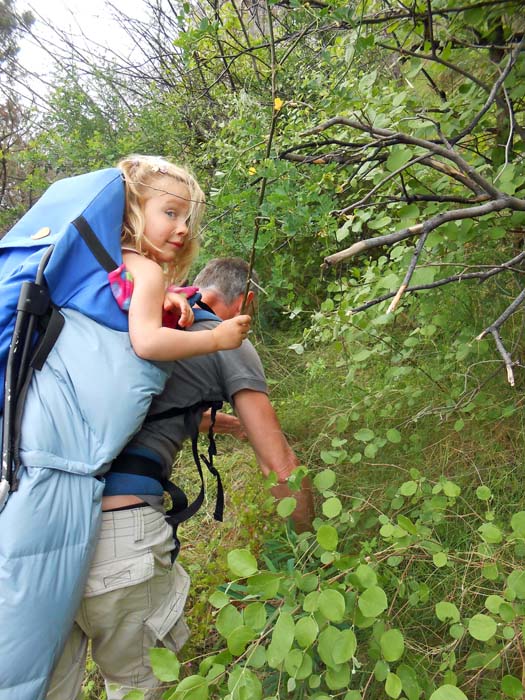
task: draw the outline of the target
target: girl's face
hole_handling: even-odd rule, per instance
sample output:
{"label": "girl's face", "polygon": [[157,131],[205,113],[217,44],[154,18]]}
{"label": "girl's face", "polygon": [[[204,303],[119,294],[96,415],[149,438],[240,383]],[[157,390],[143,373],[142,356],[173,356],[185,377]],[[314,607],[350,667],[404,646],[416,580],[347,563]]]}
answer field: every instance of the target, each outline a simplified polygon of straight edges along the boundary
{"label": "girl's face", "polygon": [[151,192],[144,204],[144,215],[145,221],[143,249],[151,258],[160,263],[172,263],[184,246],[187,238],[188,230],[188,219],[190,211],[190,193],[186,185],[168,176],[164,176],[153,182]]}

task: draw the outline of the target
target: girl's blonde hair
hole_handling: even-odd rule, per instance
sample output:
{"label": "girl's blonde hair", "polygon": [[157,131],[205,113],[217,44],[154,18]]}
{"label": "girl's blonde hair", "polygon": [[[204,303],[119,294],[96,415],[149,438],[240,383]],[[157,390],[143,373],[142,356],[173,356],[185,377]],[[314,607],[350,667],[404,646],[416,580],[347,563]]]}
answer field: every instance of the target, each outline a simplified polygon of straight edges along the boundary
{"label": "girl's blonde hair", "polygon": [[189,205],[188,235],[180,256],[172,263],[162,265],[168,284],[180,284],[185,281],[192,263],[198,254],[200,243],[200,224],[204,213],[205,197],[197,181],[187,169],[176,165],[161,157],[138,155],[131,155],[121,160],[117,165],[123,174],[125,189],[125,206],[122,235],[122,243],[132,245],[140,254],[147,255],[144,245],[146,238],[144,234],[145,225],[144,206],[148,198],[160,192],[155,189],[155,183],[162,178],[167,176],[186,186],[189,192]]}

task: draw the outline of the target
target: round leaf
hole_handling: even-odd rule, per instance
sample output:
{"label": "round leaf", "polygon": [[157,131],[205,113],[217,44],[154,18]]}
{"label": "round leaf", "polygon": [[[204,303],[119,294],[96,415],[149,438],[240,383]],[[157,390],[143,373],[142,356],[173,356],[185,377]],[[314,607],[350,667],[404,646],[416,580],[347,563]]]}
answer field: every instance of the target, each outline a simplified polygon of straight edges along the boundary
{"label": "round leaf", "polygon": [[340,633],[338,629],[330,625],[329,625],[319,634],[317,649],[320,657],[326,666],[333,667],[338,665],[333,656],[333,652],[337,647],[340,637]]}
{"label": "round leaf", "polygon": [[208,696],[208,683],[204,677],[193,675],[185,678],[178,684],[174,693],[171,697],[174,700],[207,700]]}
{"label": "round leaf", "polygon": [[517,569],[510,574],[507,580],[507,585],[510,590],[514,592],[516,596],[520,599],[525,599],[525,570],[521,570]]}
{"label": "round leaf", "polygon": [[331,589],[325,589],[320,592],[318,603],[318,609],[326,619],[332,622],[340,622],[344,619],[345,605],[345,598],[339,591]]}
{"label": "round leaf", "polygon": [[387,662],[393,662],[399,660],[402,656],[404,652],[404,638],[402,633],[397,629],[391,629],[383,634],[380,639],[380,644],[382,655]]}
{"label": "round leaf", "polygon": [[292,514],[296,508],[297,502],[294,497],[285,497],[278,502],[277,508],[277,512],[280,517],[286,518]]}
{"label": "round leaf", "polygon": [[360,594],[358,601],[359,608],[364,617],[374,618],[381,614],[387,607],[388,603],[386,595],[382,588],[376,586],[372,586]]}
{"label": "round leaf", "polygon": [[316,538],[318,542],[324,549],[328,551],[332,551],[336,550],[338,543],[338,532],[333,526],[324,524],[320,526],[316,534]]}
{"label": "round leaf", "polygon": [[242,625],[232,631],[230,635],[228,636],[227,641],[228,650],[235,656],[240,656],[245,650],[247,646],[256,636],[255,631],[249,627]]}
{"label": "round leaf", "polygon": [[373,439],[375,435],[373,431],[367,428],[363,428],[354,433],[355,439],[362,442],[368,442]]}
{"label": "round leaf", "polygon": [[313,482],[314,486],[321,492],[322,492],[332,487],[336,479],[336,475],[334,471],[330,469],[325,469],[319,473],[314,477]]}
{"label": "round leaf", "polygon": [[249,577],[256,573],[258,569],[256,560],[249,550],[245,549],[236,549],[229,552],[227,557],[228,567],[236,577]]}
{"label": "round leaf", "polygon": [[497,624],[493,618],[483,614],[477,614],[472,617],[469,622],[468,629],[469,632],[472,637],[480,641],[487,641],[493,637],[497,629]]}
{"label": "round leaf", "polygon": [[501,681],[501,689],[504,694],[509,697],[518,699],[523,697],[524,689],[521,681],[517,678],[511,675],[505,675]]}
{"label": "round leaf", "polygon": [[217,617],[216,624],[216,629],[223,637],[227,638],[233,630],[242,625],[242,615],[233,605],[229,604],[221,609]]}
{"label": "round leaf", "polygon": [[180,669],[180,663],[173,652],[165,648],[153,648],[149,650],[150,661],[152,669],[156,677],[163,682],[169,682],[178,680]]}
{"label": "round leaf", "polygon": [[401,434],[398,430],[394,429],[389,429],[386,433],[386,437],[390,442],[395,444],[400,443],[402,438]]}
{"label": "round leaf", "polygon": [[332,518],[338,516],[342,509],[342,504],[339,498],[335,497],[331,497],[324,502],[322,506],[322,510],[324,515],[328,518]]}
{"label": "round leaf", "polygon": [[277,668],[282,662],[291,648],[293,643],[294,638],[295,626],[293,618],[290,613],[281,611],[278,619],[272,634],[272,638],[267,650],[268,665],[273,668]]}
{"label": "round leaf", "polygon": [[385,691],[388,697],[395,699],[399,697],[402,691],[402,684],[400,678],[396,674],[392,673],[388,673],[385,683]]}
{"label": "round leaf", "polygon": [[325,679],[326,684],[330,690],[339,690],[348,688],[351,672],[350,665],[345,663],[337,666],[337,668],[331,667],[326,670]]}
{"label": "round leaf", "polygon": [[511,527],[515,534],[519,537],[525,538],[525,511],[519,511],[512,516],[511,521]]}
{"label": "round leaf", "polygon": [[301,617],[296,623],[295,628],[295,639],[300,646],[304,648],[311,646],[317,637],[319,630],[318,624],[313,617]]}
{"label": "round leaf", "polygon": [[349,629],[345,629],[339,634],[337,646],[333,651],[333,658],[335,663],[340,664],[349,661],[354,655],[357,648],[357,642],[356,637],[353,631]]}
{"label": "round leaf", "polygon": [[451,622],[455,623],[460,621],[460,614],[458,609],[455,604],[446,601],[442,601],[436,604],[435,609],[436,615],[439,620],[443,622]]}
{"label": "round leaf", "polygon": [[255,602],[248,605],[243,612],[243,616],[244,624],[253,629],[258,630],[262,629],[265,625],[267,617],[265,606],[261,603]]}
{"label": "round leaf", "polygon": [[492,494],[490,489],[486,486],[482,485],[483,486],[479,486],[476,490],[476,495],[478,499],[482,501],[486,501],[490,500]]}
{"label": "round leaf", "polygon": [[458,688],[455,686],[447,684],[441,686],[431,694],[430,700],[468,700],[467,696]]}

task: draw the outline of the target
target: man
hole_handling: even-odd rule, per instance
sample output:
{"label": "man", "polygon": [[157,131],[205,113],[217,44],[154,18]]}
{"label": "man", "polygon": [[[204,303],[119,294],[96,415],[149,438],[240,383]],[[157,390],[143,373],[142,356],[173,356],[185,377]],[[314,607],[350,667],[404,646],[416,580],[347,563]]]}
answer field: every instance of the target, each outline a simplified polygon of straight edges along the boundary
{"label": "man", "polygon": [[[83,678],[88,638],[92,640],[92,655],[104,675],[108,700],[118,700],[133,688],[145,689],[147,700],[161,697],[160,681],[153,675],[149,662],[149,648],[161,644],[175,651],[181,648],[189,634],[182,615],[190,579],[178,563],[172,565],[173,533],[163,514],[163,485],[149,475],[160,472],[169,477],[174,457],[189,436],[184,414],[146,423],[118,460],[118,470],[107,475],[103,503],[103,522],[83,601],[64,652],[51,681],[48,700],[76,700]],[[224,400],[231,403],[264,475],[275,473],[278,483],[272,490],[277,499],[292,494],[297,500],[297,507],[292,517],[296,530],[302,531],[311,527],[313,507],[309,481],[304,479],[302,491],[290,493],[286,481],[299,462],[283,434],[267,393],[267,385],[258,355],[249,341],[244,341],[240,348],[192,358],[176,363],[163,393],[153,401],[150,412],[153,416],[171,408],[194,406],[204,400]],[[233,258],[212,260],[195,279],[205,302],[225,319],[240,313],[249,268],[243,260]],[[237,418],[224,416],[223,432],[239,431]],[[208,320],[194,324],[190,332],[211,328],[218,321]],[[248,302],[255,302],[256,291],[250,289]],[[200,419],[203,409],[196,409],[196,420]]]}

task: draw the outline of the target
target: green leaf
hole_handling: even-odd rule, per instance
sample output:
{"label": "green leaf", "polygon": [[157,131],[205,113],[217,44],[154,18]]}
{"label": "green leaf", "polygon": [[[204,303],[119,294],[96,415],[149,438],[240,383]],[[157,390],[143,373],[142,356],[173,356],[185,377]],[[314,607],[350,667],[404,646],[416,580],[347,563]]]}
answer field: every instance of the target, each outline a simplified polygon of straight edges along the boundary
{"label": "green leaf", "polygon": [[374,618],[381,614],[387,607],[388,603],[386,595],[383,589],[377,586],[372,586],[359,595],[358,604],[360,610],[365,617]]}
{"label": "green leaf", "polygon": [[245,549],[234,549],[228,553],[227,557],[228,567],[236,577],[249,577],[256,573],[258,569],[256,560],[249,550]]}
{"label": "green leaf", "polygon": [[412,155],[411,151],[407,148],[403,146],[393,146],[390,151],[386,164],[387,169],[392,172],[398,169],[407,163],[411,160]]}
{"label": "green leaf", "polygon": [[401,442],[402,438],[401,433],[396,429],[391,429],[387,430],[386,435],[387,439],[392,443],[396,444]]}
{"label": "green leaf", "polygon": [[321,547],[328,551],[335,551],[337,548],[339,538],[338,537],[338,533],[336,529],[330,525],[323,524],[319,528],[316,534],[316,538]]}
{"label": "green leaf", "polygon": [[396,629],[392,629],[385,632],[380,639],[380,646],[383,657],[387,662],[393,662],[398,660],[403,656],[404,650],[404,637],[400,630]]}
{"label": "green leaf", "polygon": [[357,648],[357,641],[354,633],[351,629],[347,629],[340,632],[338,636],[337,645],[332,652],[334,662],[338,664],[348,662],[354,655]]}
{"label": "green leaf", "polygon": [[417,482],[413,481],[407,481],[400,485],[399,493],[404,496],[411,496],[415,494],[418,488]]}
{"label": "green leaf", "polygon": [[517,678],[511,675],[505,675],[501,681],[501,689],[504,694],[508,697],[518,699],[523,697],[524,689],[521,681]]}
{"label": "green leaf", "polygon": [[438,568],[441,568],[447,565],[448,559],[447,554],[444,552],[437,552],[432,557],[434,565]]}
{"label": "green leaf", "polygon": [[342,504],[339,498],[335,497],[331,497],[324,502],[322,506],[323,513],[325,517],[330,518],[337,517],[340,513],[342,509]]}
{"label": "green leaf", "polygon": [[256,675],[249,669],[245,666],[238,666],[233,668],[228,677],[228,689],[231,693],[230,700],[261,700],[262,696],[262,684]]}
{"label": "green leaf", "polygon": [[325,674],[325,682],[330,690],[339,690],[348,688],[351,671],[350,665],[345,663],[346,664],[341,664],[336,667],[329,667]]}
{"label": "green leaf", "polygon": [[514,592],[517,597],[522,600],[525,599],[525,570],[515,569],[509,576],[507,580],[507,585],[510,590]]}
{"label": "green leaf", "polygon": [[177,686],[174,693],[170,698],[170,700],[207,700],[208,696],[208,683],[206,679],[200,676],[192,675],[183,679]]}
{"label": "green leaf", "polygon": [[336,480],[336,475],[334,471],[330,469],[325,469],[317,474],[314,478],[313,481],[314,486],[321,492],[323,492],[332,487]]}
{"label": "green leaf", "polygon": [[325,664],[326,666],[331,667],[338,666],[338,664],[335,660],[333,654],[337,646],[340,636],[340,631],[336,628],[330,625],[328,625],[320,634],[318,640],[317,650],[321,659]]}
{"label": "green leaf", "polygon": [[260,630],[266,625],[267,615],[265,607],[262,603],[255,602],[248,605],[244,610],[242,615],[244,622],[244,624],[256,630]]}
{"label": "green leaf", "polygon": [[441,686],[431,694],[430,700],[468,700],[467,696],[466,696],[458,687],[447,684]]}
{"label": "green leaf", "polygon": [[399,697],[402,691],[402,684],[400,678],[394,673],[388,673],[385,683],[385,691],[388,697],[395,699]]}
{"label": "green leaf", "polygon": [[214,608],[220,609],[226,605],[230,602],[230,598],[226,594],[221,591],[216,591],[208,597],[209,602]]}
{"label": "green leaf", "polygon": [[280,517],[286,518],[292,514],[296,508],[297,502],[294,497],[285,497],[280,500],[277,506],[277,512]]}
{"label": "green leaf", "polygon": [[268,665],[273,668],[277,668],[282,662],[291,648],[294,640],[295,626],[293,618],[291,614],[287,612],[281,611],[278,619],[273,631],[271,641],[267,649],[267,653]]}
{"label": "green leaf", "polygon": [[453,482],[447,480],[443,484],[443,490],[446,496],[451,498],[455,498],[459,496],[461,492],[461,488]]}
{"label": "green leaf", "polygon": [[123,696],[122,700],[144,700],[145,696],[145,691],[144,691],[136,689],[130,691]]}
{"label": "green leaf", "polygon": [[377,576],[375,570],[370,566],[366,564],[360,564],[355,571],[355,576],[361,588],[368,588],[376,585],[377,581]]}
{"label": "green leaf", "polygon": [[484,541],[490,544],[497,544],[501,543],[503,539],[503,535],[501,531],[498,527],[491,523],[484,523],[477,529]]}
{"label": "green leaf", "polygon": [[231,632],[227,639],[227,646],[232,655],[237,656],[243,654],[248,644],[257,636],[254,630],[247,626],[241,625]]}
{"label": "green leaf", "polygon": [[511,527],[515,534],[519,537],[525,538],[525,511],[519,511],[512,516],[511,521]]}
{"label": "green leaf", "polygon": [[306,648],[312,645],[316,638],[319,632],[319,628],[317,623],[313,617],[307,616],[308,617],[303,617],[297,620],[295,627],[295,638],[297,642],[302,648]]}
{"label": "green leaf", "polygon": [[320,592],[318,603],[318,609],[326,619],[332,622],[340,622],[344,619],[345,605],[345,598],[339,591],[332,589],[325,589]]}
{"label": "green leaf", "polygon": [[409,700],[419,700],[421,693],[421,688],[418,682],[418,675],[414,669],[414,668],[406,664],[400,664],[397,669],[396,672],[400,679],[401,679],[403,691]]}
{"label": "green leaf", "polygon": [[375,434],[373,431],[367,428],[363,428],[354,433],[354,438],[359,441],[364,442],[369,442],[374,438]]}
{"label": "green leaf", "polygon": [[151,648],[149,651],[150,660],[152,669],[156,677],[162,681],[167,682],[178,680],[181,665],[176,656],[173,652],[165,648]]}
{"label": "green leaf", "polygon": [[483,486],[479,486],[476,490],[476,495],[478,499],[482,501],[489,501],[492,495],[490,488],[486,486],[482,485]]}
{"label": "green leaf", "polygon": [[435,609],[436,615],[439,620],[443,622],[459,622],[460,618],[460,613],[456,605],[453,603],[445,601],[442,601],[436,604]]}
{"label": "green leaf", "polygon": [[247,587],[249,595],[255,595],[260,596],[264,601],[275,597],[278,591],[281,579],[281,575],[276,573],[266,572],[264,573],[256,574],[247,580]]}
{"label": "green leaf", "polygon": [[286,672],[292,677],[298,680],[303,680],[311,675],[313,667],[312,659],[309,654],[307,654],[297,649],[292,649],[287,655],[284,662]]}
{"label": "green leaf", "polygon": [[487,641],[493,637],[497,630],[497,622],[492,618],[483,614],[476,614],[470,620],[468,626],[468,631],[472,637],[480,641]]}
{"label": "green leaf", "polygon": [[227,638],[233,630],[242,625],[242,615],[232,604],[228,604],[221,609],[217,617],[216,624],[216,629],[223,637]]}

